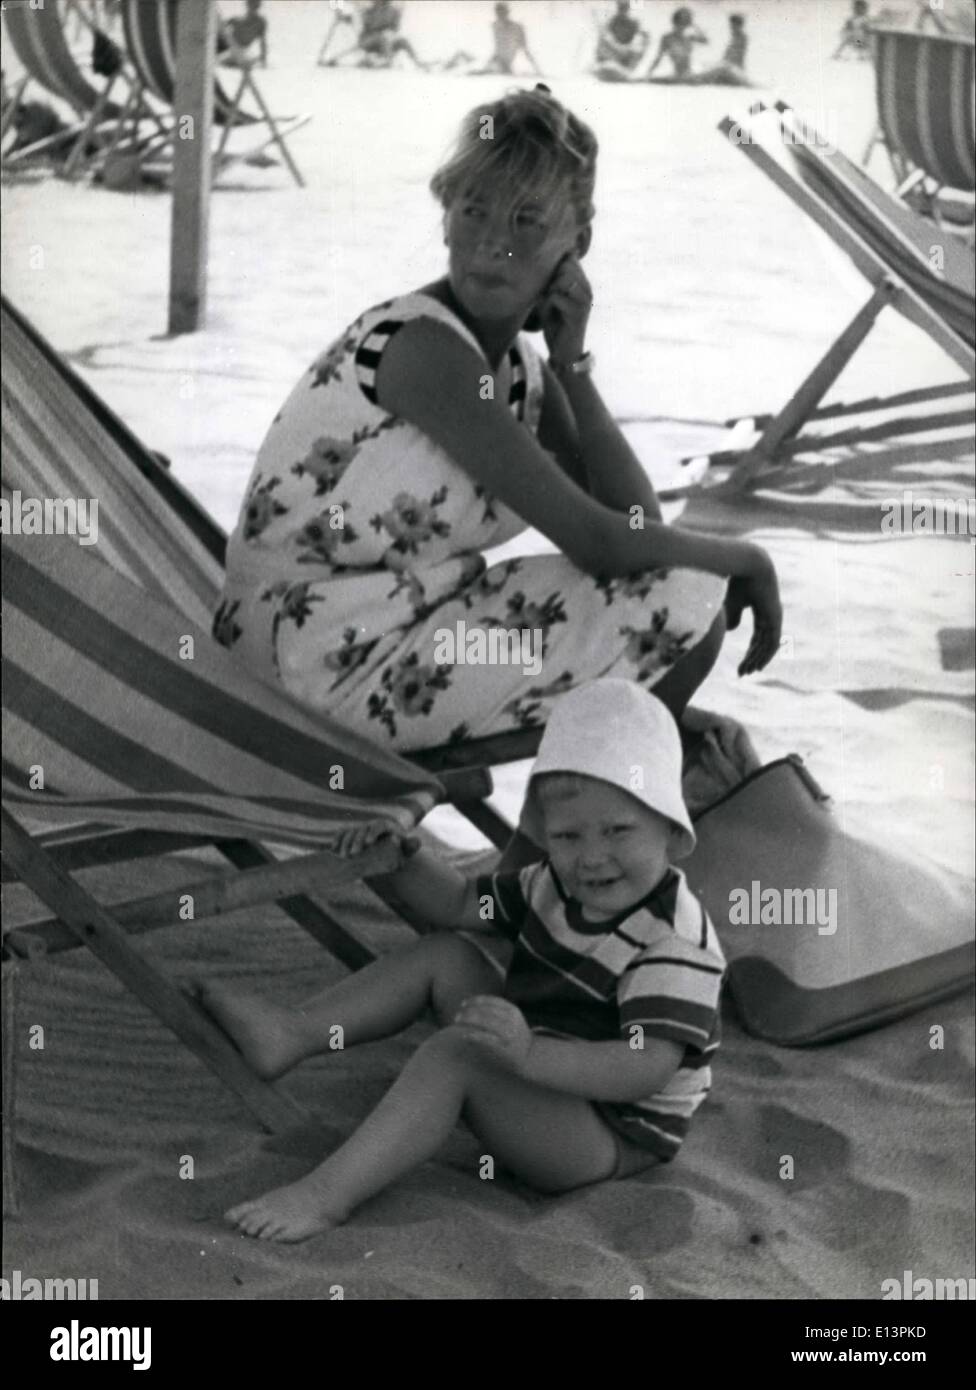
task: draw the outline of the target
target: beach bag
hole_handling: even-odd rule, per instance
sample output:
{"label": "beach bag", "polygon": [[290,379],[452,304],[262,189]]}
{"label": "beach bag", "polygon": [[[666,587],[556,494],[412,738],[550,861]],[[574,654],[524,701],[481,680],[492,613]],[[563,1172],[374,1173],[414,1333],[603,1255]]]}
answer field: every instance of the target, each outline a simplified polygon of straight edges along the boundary
{"label": "beach bag", "polygon": [[712,919],[729,963],[729,989],[745,1030],[766,1040],[789,1047],[826,1042],[882,1025],[967,988],[974,979],[974,926],[972,890],[902,844],[878,843],[845,812],[843,826],[798,755],[792,755],[759,768],[693,818],[699,845],[682,867]]}

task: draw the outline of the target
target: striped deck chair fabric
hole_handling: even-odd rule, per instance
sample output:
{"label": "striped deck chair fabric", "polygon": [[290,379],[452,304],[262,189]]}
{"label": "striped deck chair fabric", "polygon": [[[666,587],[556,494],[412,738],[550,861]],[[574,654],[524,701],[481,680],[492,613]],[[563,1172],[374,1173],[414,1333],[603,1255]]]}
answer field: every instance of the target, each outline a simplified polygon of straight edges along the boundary
{"label": "striped deck chair fabric", "polygon": [[922,33],[918,31],[874,26],[876,89],[879,118],[889,152],[928,174],[942,187],[972,192],[976,186],[976,117],[973,112],[976,38],[960,33]]}
{"label": "striped deck chair fabric", "polygon": [[98,554],[106,563],[162,601],[171,604],[199,627],[209,627],[222,585],[222,537],[175,479],[85,383],[58,358],[6,299],[0,300],[0,332],[3,450],[0,465],[5,486],[27,498],[98,499]]}
{"label": "striped deck chair fabric", "polygon": [[[91,111],[99,101],[101,95],[92,85],[73,54],[64,31],[65,14],[63,6],[52,3],[38,7],[23,5],[4,7],[4,18],[11,46],[26,71],[45,88],[68,102],[77,112]],[[114,118],[119,115],[121,108],[110,102],[102,108],[103,115]]]}
{"label": "striped deck chair fabric", "polygon": [[[949,236],[939,239],[939,257],[933,256],[933,228],[931,222],[879,187],[864,170],[838,150],[827,148],[812,138],[787,145],[798,172],[821,197],[860,234],[864,241],[924,299],[971,348],[976,344],[976,258],[961,240]],[[806,130],[786,106],[779,106],[780,113],[802,131]]]}
{"label": "striped deck chair fabric", "polygon": [[174,608],[151,597],[70,536],[22,535],[5,539],[3,573],[3,798],[11,812],[49,823],[72,823],[87,818],[118,826],[155,828],[216,839],[238,837],[328,849],[338,832],[360,822],[381,818],[408,830],[434,805],[440,788],[429,775],[326,720],[309,717],[285,696],[252,678],[229,653]]}

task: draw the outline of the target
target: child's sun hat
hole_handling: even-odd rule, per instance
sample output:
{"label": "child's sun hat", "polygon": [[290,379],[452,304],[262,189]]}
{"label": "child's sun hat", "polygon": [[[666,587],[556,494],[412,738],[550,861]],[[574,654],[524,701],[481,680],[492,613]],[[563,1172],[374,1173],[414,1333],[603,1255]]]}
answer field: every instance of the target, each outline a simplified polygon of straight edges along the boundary
{"label": "child's sun hat", "polygon": [[553,706],[530,776],[520,820],[520,830],[541,846],[546,845],[542,818],[533,793],[534,778],[545,772],[568,772],[599,779],[628,793],[650,809],[670,820],[679,832],[672,852],[674,859],[688,856],[696,846],[696,838],[682,793],[682,747],[677,725],[669,710],[658,698],[630,680],[608,677],[585,683],[561,696]]}

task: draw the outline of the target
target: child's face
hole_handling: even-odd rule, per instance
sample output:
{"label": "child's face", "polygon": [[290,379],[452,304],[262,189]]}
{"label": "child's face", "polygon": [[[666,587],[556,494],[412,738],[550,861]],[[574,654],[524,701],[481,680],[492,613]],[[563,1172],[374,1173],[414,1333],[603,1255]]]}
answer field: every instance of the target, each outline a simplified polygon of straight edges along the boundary
{"label": "child's face", "polygon": [[605,920],[639,902],[658,884],[668,867],[674,831],[670,822],[621,789],[595,779],[582,778],[580,792],[568,797],[539,795],[539,805],[551,861],[564,888],[583,905],[584,915],[588,920]]}
{"label": "child's face", "polygon": [[455,295],[474,317],[487,320],[523,316],[540,298],[563,256],[576,248],[577,225],[571,205],[552,207],[526,202],[511,215],[503,189],[488,187],[468,191],[453,202],[446,216],[450,282]]}

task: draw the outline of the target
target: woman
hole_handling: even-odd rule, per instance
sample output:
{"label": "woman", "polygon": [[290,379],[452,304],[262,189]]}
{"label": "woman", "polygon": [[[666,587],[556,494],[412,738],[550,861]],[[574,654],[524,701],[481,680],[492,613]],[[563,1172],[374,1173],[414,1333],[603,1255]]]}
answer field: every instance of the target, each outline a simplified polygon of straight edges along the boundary
{"label": "woman", "polygon": [[[678,715],[717,657],[725,629],[750,607],[756,624],[741,674],[765,667],[779,645],[781,617],[775,572],[767,554],[752,544],[685,533],[662,524],[653,488],[593,385],[584,337],[593,297],[579,261],[590,247],[597,140],[543,88],[512,94],[468,115],[455,156],[435,174],[431,188],[442,204],[450,269],[440,280],[367,311],[317,360],[292,391],[262,445],[229,551],[225,593],[214,632],[269,680],[280,680],[297,699],[395,750],[413,750],[545,722],[553,697],[585,680],[609,674],[647,685]],[[496,628],[536,633],[544,664],[534,677],[517,664],[440,664],[445,635]],[[561,552],[487,565],[483,552],[528,528],[543,532]],[[542,328],[550,358],[544,365],[520,330]]]}
{"label": "woman", "polygon": [[663,78],[653,78],[658,82],[680,82],[693,81],[692,68],[694,57],[694,45],[708,43],[708,39],[694,24],[692,12],[686,7],[679,7],[672,16],[672,29],[662,37],[657,53],[647,73],[647,81],[651,79],[663,58],[669,58],[673,67],[673,75]]}

